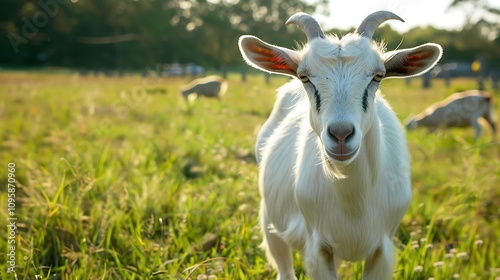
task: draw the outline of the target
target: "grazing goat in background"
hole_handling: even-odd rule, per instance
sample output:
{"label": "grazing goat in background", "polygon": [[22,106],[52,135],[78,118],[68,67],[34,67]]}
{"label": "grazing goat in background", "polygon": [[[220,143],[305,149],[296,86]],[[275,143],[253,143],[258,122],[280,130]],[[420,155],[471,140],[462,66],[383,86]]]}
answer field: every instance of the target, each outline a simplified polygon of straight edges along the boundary
{"label": "grazing goat in background", "polygon": [[493,103],[493,96],[488,92],[476,90],[469,90],[469,91],[454,93],[442,101],[432,105],[422,112],[415,116],[410,118],[407,122],[406,127],[409,130],[419,127],[427,127],[431,130],[435,130],[440,127],[461,127],[474,126],[476,141],[481,134],[482,129],[479,123],[479,118],[484,118],[491,127],[493,136],[493,140],[495,140],[496,130],[496,120]]}
{"label": "grazing goat in background", "polygon": [[303,256],[308,276],[313,280],[337,279],[337,270],[341,260],[354,261],[366,260],[363,274],[365,279],[388,279],[392,276],[395,257],[392,240],[411,199],[410,160],[403,129],[391,108],[379,92],[379,84],[383,78],[416,76],[427,71],[441,58],[442,48],[438,45],[429,43],[410,49],[404,49],[384,53],[383,46],[372,41],[372,35],[379,25],[389,19],[403,20],[392,12],[380,11],[368,16],[355,31],[341,38],[324,34],[316,20],[304,13],[296,13],[286,23],[296,24],[304,30],[309,42],[297,51],[268,44],[253,36],[240,36],[239,47],[246,62],[252,66],[267,72],[282,74],[298,78],[280,88],[273,111],[260,132],[257,141],[256,153],[259,164],[259,185],[262,198],[260,216],[264,239],[263,245],[271,262],[278,270],[278,279],[295,279],[293,264],[292,248],[299,250]]}
{"label": "grazing goat in background", "polygon": [[209,76],[207,77],[193,80],[193,81],[183,87],[181,90],[182,95],[187,99],[192,99],[187,97],[191,96],[190,95],[194,94],[194,98],[200,96],[211,97],[216,98],[220,100],[225,93],[227,89],[227,82],[222,77],[216,76]]}

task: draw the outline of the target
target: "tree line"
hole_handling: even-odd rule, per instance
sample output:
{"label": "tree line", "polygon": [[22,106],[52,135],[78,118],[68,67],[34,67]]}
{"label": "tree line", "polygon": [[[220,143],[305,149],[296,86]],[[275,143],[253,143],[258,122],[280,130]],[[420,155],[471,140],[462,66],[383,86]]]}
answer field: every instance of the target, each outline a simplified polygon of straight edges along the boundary
{"label": "tree line", "polygon": [[[3,0],[0,16],[0,64],[10,66],[56,66],[92,69],[117,69],[134,70],[161,63],[179,62],[184,63],[192,62],[213,69],[240,67],[243,63],[237,45],[238,37],[244,34],[252,34],[274,44],[292,48],[297,47],[297,43],[305,40],[303,33],[296,27],[286,27],[284,23],[296,11],[325,13],[328,0],[303,1],[297,0],[252,0],[248,1],[228,0],[106,0]],[[500,35],[485,20],[466,24],[459,32],[437,29],[431,26],[414,28],[404,34],[400,34],[386,25],[378,30],[374,37],[385,40],[389,49],[409,47],[428,42],[440,43],[444,49],[443,61],[471,61],[479,59],[486,61],[490,67],[500,67]],[[341,35],[353,30],[335,30],[326,31]]]}

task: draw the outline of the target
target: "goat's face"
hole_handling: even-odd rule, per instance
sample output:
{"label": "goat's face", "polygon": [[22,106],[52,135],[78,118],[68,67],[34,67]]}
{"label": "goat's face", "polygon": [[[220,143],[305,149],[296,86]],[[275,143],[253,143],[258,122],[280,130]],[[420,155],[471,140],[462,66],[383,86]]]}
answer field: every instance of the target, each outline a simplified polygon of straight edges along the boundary
{"label": "goat's face", "polygon": [[365,19],[354,33],[350,33],[340,39],[334,36],[325,36],[314,19],[305,13],[294,14],[287,22],[298,24],[305,31],[309,41],[300,52],[270,45],[253,36],[241,36],[239,46],[243,56],[250,65],[265,71],[293,76],[301,80],[310,100],[310,120],[312,128],[322,140],[325,156],[333,163],[349,164],[355,159],[359,152],[363,137],[375,120],[376,114],[373,102],[381,80],[388,77],[407,77],[421,74],[431,68],[440,58],[442,51],[439,45],[427,44],[411,49],[398,50],[386,53],[376,44],[372,42],[371,37],[376,27],[387,19],[401,19],[390,12],[381,11],[372,14]]}
{"label": "goat's face", "polygon": [[302,82],[311,102],[310,118],[311,126],[321,139],[323,144],[326,157],[331,161],[349,163],[357,156],[363,135],[371,125],[374,118],[373,101],[380,82],[385,73],[385,67],[378,47],[366,38],[354,33],[346,36],[341,39],[334,37],[319,38],[311,42],[300,54],[300,61],[297,68],[297,75]]}

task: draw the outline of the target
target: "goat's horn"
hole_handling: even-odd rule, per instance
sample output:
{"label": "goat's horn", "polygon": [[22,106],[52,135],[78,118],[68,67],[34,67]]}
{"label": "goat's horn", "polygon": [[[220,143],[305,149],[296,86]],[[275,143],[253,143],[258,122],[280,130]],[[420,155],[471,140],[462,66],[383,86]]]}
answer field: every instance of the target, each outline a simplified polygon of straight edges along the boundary
{"label": "goat's horn", "polygon": [[404,20],[395,14],[391,12],[387,11],[378,11],[371,14],[365,18],[356,30],[356,33],[368,38],[371,39],[375,31],[379,25],[388,20],[393,19],[398,20],[404,23]]}
{"label": "goat's horn", "polygon": [[293,24],[297,24],[305,33],[309,42],[318,37],[323,38],[324,38],[324,34],[319,24],[313,17],[308,14],[301,12],[300,12],[293,15],[287,20],[286,25]]}

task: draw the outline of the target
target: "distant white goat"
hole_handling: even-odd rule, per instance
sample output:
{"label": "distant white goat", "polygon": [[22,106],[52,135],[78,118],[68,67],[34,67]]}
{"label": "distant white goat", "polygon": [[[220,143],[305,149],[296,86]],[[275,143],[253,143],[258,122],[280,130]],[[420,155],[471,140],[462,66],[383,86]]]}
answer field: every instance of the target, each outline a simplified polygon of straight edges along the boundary
{"label": "distant white goat", "polygon": [[227,83],[222,77],[216,76],[209,76],[207,77],[193,80],[193,81],[183,87],[181,90],[182,95],[187,99],[192,93],[196,97],[200,96],[211,97],[216,98],[220,100],[225,93],[227,89]]}
{"label": "distant white goat", "polygon": [[494,111],[493,100],[492,95],[488,92],[476,90],[470,90],[468,91],[455,93],[443,100],[430,106],[422,112],[415,116],[410,118],[407,122],[406,127],[409,130],[419,127],[427,127],[431,130],[435,130],[440,127],[462,127],[473,126],[475,130],[475,136],[476,140],[480,136],[482,129],[479,123],[479,118],[484,118],[491,127],[493,136],[493,140],[495,140],[496,128],[496,119]]}
{"label": "distant white goat", "polygon": [[268,72],[284,74],[297,78],[280,89],[273,111],[258,135],[256,153],[260,171],[259,178],[260,192],[262,197],[260,217],[268,258],[278,270],[278,279],[295,279],[293,264],[292,248],[299,250],[303,256],[308,276],[312,279],[337,279],[337,269],[341,260],[354,261],[366,260],[364,268],[364,279],[390,279],[393,273],[394,257],[392,239],[411,200],[410,161],[403,129],[395,115],[379,92],[379,84],[383,78],[416,76],[423,73],[435,65],[442,53],[441,46],[429,43],[415,48],[398,50],[385,53],[382,44],[373,43],[371,38],[376,28],[388,19],[403,20],[391,12],[379,11],[368,16],[355,31],[341,38],[324,34],[319,25],[311,16],[301,13],[293,15],[286,23],[299,25],[307,35],[308,43],[297,51],[268,44],[253,36],[242,36],[238,42],[242,55],[251,66]]}

